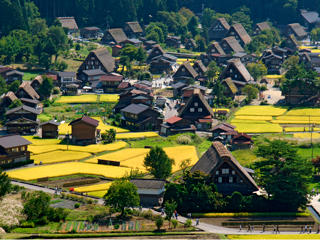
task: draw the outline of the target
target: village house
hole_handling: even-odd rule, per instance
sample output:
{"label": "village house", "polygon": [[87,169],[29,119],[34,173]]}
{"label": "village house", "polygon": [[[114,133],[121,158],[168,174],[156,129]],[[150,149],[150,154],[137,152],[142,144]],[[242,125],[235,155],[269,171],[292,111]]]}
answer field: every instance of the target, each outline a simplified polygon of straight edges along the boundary
{"label": "village house", "polygon": [[98,37],[100,33],[101,29],[97,27],[87,27],[85,28],[84,28],[80,30],[80,34],[82,37],[83,38],[98,38]]}
{"label": "village house", "polygon": [[213,62],[213,60],[209,55],[205,53],[201,53],[199,57],[198,56],[198,60],[200,60],[206,68],[207,66],[208,68],[208,64],[209,65],[212,60]]}
{"label": "village house", "polygon": [[320,96],[316,93],[316,89],[315,89],[306,82],[306,85],[301,88],[300,86],[289,86],[288,87],[286,83],[283,83],[282,97],[283,96],[285,96],[285,102],[286,104],[295,105],[299,105],[303,104],[305,105],[314,106],[318,101]]}
{"label": "village house", "polygon": [[200,171],[211,176],[207,179],[207,184],[213,183],[217,186],[218,192],[224,195],[232,195],[232,193],[236,191],[244,195],[250,195],[254,192],[259,190],[257,185],[253,179],[247,171],[240,164],[228,150],[224,147],[222,143],[218,141],[214,141],[207,151],[205,152],[196,164],[192,167],[191,172]]}
{"label": "village house", "polygon": [[117,73],[109,73],[109,74],[101,76],[99,80],[102,84],[101,87],[104,91],[104,93],[114,93],[119,92],[118,86],[120,85],[125,78],[121,75]]}
{"label": "village house", "polygon": [[83,116],[83,117],[77,119],[71,122],[69,125],[72,129],[71,133],[72,135],[72,143],[81,145],[96,144],[97,142],[100,138],[100,132],[101,130],[96,128],[99,126],[99,121],[94,119],[87,116]]}
{"label": "village house", "polygon": [[9,67],[6,67],[2,65],[0,65],[0,74],[5,81],[7,72],[8,72],[15,70]]}
{"label": "village house", "polygon": [[181,38],[176,36],[172,36],[168,35],[166,39],[166,45],[167,47],[180,48],[181,44]]}
{"label": "village house", "polygon": [[21,83],[20,84],[22,83],[23,79],[24,73],[16,70],[14,70],[6,72],[6,76],[4,78],[6,82],[7,85],[10,85],[17,80]]}
{"label": "village house", "polygon": [[304,28],[309,32],[313,30],[311,29],[318,27],[315,25],[319,24],[320,18],[318,13],[314,11],[308,11],[304,9],[301,9],[300,12],[302,19]]}
{"label": "village house", "polygon": [[236,95],[238,91],[237,87],[236,86],[230,77],[226,79],[225,78],[222,82],[223,87],[224,85],[224,90],[223,95],[228,98],[232,98],[230,99],[234,100]]}
{"label": "village house", "polygon": [[214,117],[214,113],[213,111],[206,100],[205,99],[203,94],[202,94],[200,89],[194,89],[194,90],[193,94],[189,97],[186,103],[181,105],[181,107],[178,113],[178,117],[185,119],[189,121],[200,131],[205,131],[212,128],[211,127]]}
{"label": "village house", "polygon": [[302,63],[307,67],[305,68],[310,69],[311,65],[311,58],[310,58],[308,53],[304,52],[301,54],[299,54],[299,61],[300,65]]}
{"label": "village house", "polygon": [[223,39],[230,28],[230,26],[225,19],[226,18],[218,18],[209,29],[208,32],[209,39],[210,41],[214,40],[218,42],[219,42]]}
{"label": "village house", "polygon": [[132,38],[139,39],[143,32],[143,30],[140,25],[139,22],[126,22],[124,27],[123,30],[125,34],[128,38]]}
{"label": "village house", "polygon": [[283,33],[284,36],[288,36],[289,35],[294,34],[297,40],[302,40],[306,38],[307,37],[307,33],[304,30],[302,26],[298,23],[291,23],[293,24],[288,24],[286,28]]}
{"label": "village house", "polygon": [[31,99],[25,98],[21,98],[19,99],[22,103],[22,104],[33,108],[37,108],[38,105],[40,101],[38,100]]}
{"label": "village house", "polygon": [[215,42],[211,43],[206,52],[207,54],[211,56],[211,55],[215,54],[226,55],[226,54],[218,42]]}
{"label": "village house", "polygon": [[173,97],[175,98],[179,98],[182,94],[182,90],[183,88],[188,86],[189,85],[181,82],[178,82],[170,86],[173,88]]}
{"label": "village house", "polygon": [[27,133],[36,133],[39,125],[40,121],[37,117],[41,112],[40,110],[24,105],[8,110],[5,115],[6,115],[7,121],[5,124],[8,133],[20,133],[18,134]]}
{"label": "village house", "polygon": [[[149,69],[150,73],[155,74],[161,74],[163,73],[170,74],[170,73],[175,71],[176,69],[176,61],[174,56],[172,59],[173,60],[166,60],[168,59],[164,56],[170,54],[166,54],[154,58],[150,61],[149,65]],[[172,56],[171,54],[170,56]]]}
{"label": "village house", "polygon": [[157,111],[153,109],[149,106],[141,103],[139,104],[133,103],[126,107],[121,110],[122,118],[122,126],[125,127],[131,128],[142,131],[147,131],[153,130],[151,131],[159,130],[160,124],[162,123],[162,119],[158,119],[158,111]]}
{"label": "village house", "polygon": [[51,70],[46,70],[42,75],[41,73],[42,78],[45,74],[48,78],[51,78],[53,83],[54,87],[59,87],[59,88],[61,87],[61,83],[59,77],[59,73],[55,71]]}
{"label": "village house", "polygon": [[74,84],[78,84],[82,82],[81,80],[76,79],[76,72],[59,72],[59,77],[61,84],[60,83],[61,87],[60,85],[61,88],[65,88],[68,86],[66,85]]}
{"label": "village house", "polygon": [[41,128],[41,137],[44,138],[58,138],[59,134],[59,130],[58,128],[60,124],[60,122],[56,122],[52,120],[46,122],[44,122],[40,124]]}
{"label": "village house", "polygon": [[65,86],[64,94],[68,96],[74,96],[79,95],[79,94],[78,90],[80,86],[77,84],[69,84]]}
{"label": "village house", "polygon": [[146,47],[144,49],[147,51],[154,48],[157,43],[156,42],[152,40],[147,40],[149,41],[146,41],[142,44]]}
{"label": "village house", "polygon": [[189,121],[185,119],[175,116],[165,120],[165,123],[161,124],[161,127],[159,133],[161,136],[165,136],[166,137],[172,135],[183,133],[195,133],[196,129],[194,125]]}
{"label": "village house", "polygon": [[212,139],[215,140],[216,140],[220,139],[229,143],[233,136],[238,134],[239,133],[235,130],[236,126],[227,123],[223,123],[218,125],[217,125],[210,130],[211,133],[212,131]]}
{"label": "village house", "polygon": [[196,79],[198,81],[199,81],[201,86],[205,86],[207,83],[208,78],[207,77],[205,73],[206,73],[207,69],[204,65],[201,60],[197,60],[197,62],[196,60],[193,66],[194,70],[198,73],[198,75]]}
{"label": "village house", "polygon": [[122,47],[125,47],[127,43],[128,44],[132,45],[138,48],[139,47],[143,44],[142,43],[140,40],[136,39],[132,38],[134,39],[127,39],[120,43],[121,48]]}
{"label": "village house", "polygon": [[244,52],[244,50],[240,44],[239,43],[234,36],[230,36],[232,37],[227,37],[223,39],[220,43],[221,48],[222,48],[225,53],[226,54],[230,54],[240,52]]}
{"label": "village house", "polygon": [[254,63],[255,61],[255,54],[249,54],[245,52],[238,52],[232,55],[233,58],[239,58],[241,62],[242,62],[244,66],[246,66],[251,63]]}
{"label": "village house", "polygon": [[268,74],[276,74],[281,75],[283,72],[282,65],[285,60],[286,56],[285,55],[281,56],[274,53],[272,49],[268,49],[263,52],[261,59],[264,64],[267,68],[268,70]]}
{"label": "village house", "polygon": [[241,23],[237,23],[239,24],[232,25],[226,34],[224,38],[231,37],[235,37],[236,41],[243,47],[247,44],[251,42],[252,40],[251,38],[243,27]]}
{"label": "village house", "polygon": [[100,42],[105,44],[116,45],[120,45],[120,43],[128,39],[124,32],[121,28],[117,28],[115,29],[110,29],[106,30],[106,31]]}
{"label": "village house", "polygon": [[188,40],[185,44],[185,49],[193,51],[194,50],[197,48],[197,45],[194,39],[191,38],[189,39]]}
{"label": "village house", "polygon": [[37,93],[28,82],[23,82],[19,87],[15,94],[17,97],[18,98],[25,98],[29,99],[38,100],[40,99],[40,97]]}
{"label": "village house", "polygon": [[4,95],[2,96],[4,97],[0,98],[0,118],[3,118],[6,111],[9,110],[9,107],[14,100],[18,99],[15,94],[11,91],[8,92]]}
{"label": "village house", "polygon": [[186,103],[189,98],[194,92],[195,89],[199,89],[201,94],[204,96],[205,96],[207,88],[203,86],[195,85],[191,85],[184,87],[182,90],[182,96],[181,94],[182,103]]}
{"label": "village house", "polygon": [[120,45],[114,45],[110,48],[112,48],[112,57],[116,57],[120,56],[120,52],[122,48]]}
{"label": "village house", "polygon": [[158,57],[164,55],[165,53],[161,46],[158,44],[156,44],[151,51],[148,56],[146,60],[146,61],[148,64],[156,57]]}
{"label": "village house", "polygon": [[59,19],[61,23],[63,28],[68,28],[70,32],[76,32],[78,30],[78,26],[76,22],[74,17],[59,17],[56,19]]}
{"label": "village house", "polygon": [[[88,77],[86,73],[83,73],[83,71],[90,70],[100,70],[104,72],[105,73],[115,72],[116,71],[118,67],[114,59],[106,48],[100,48],[98,49],[90,52],[87,57],[79,67],[77,76],[79,80],[82,80],[82,85],[84,85],[90,80],[87,80],[89,76]],[[98,78],[97,75],[96,78]]]}
{"label": "village house", "polygon": [[290,36],[289,34],[286,38],[286,39],[285,43],[287,49],[288,48],[292,50],[293,52],[297,50],[298,50],[299,46],[299,43],[296,38],[292,33]]}
{"label": "village house", "polygon": [[14,134],[10,135],[0,136],[0,166],[12,163],[14,163],[31,160],[30,159],[30,151],[28,151],[28,145],[32,144],[32,143],[24,138],[17,134]]}
{"label": "village house", "polygon": [[137,191],[139,195],[140,199],[140,204],[143,206],[159,206],[163,203],[163,199],[165,191],[165,186],[166,180],[162,179],[135,179],[133,178],[129,181],[132,183],[136,186],[138,190]]}
{"label": "village house", "polygon": [[260,35],[261,31],[265,30],[269,30],[271,29],[267,22],[263,22],[261,23],[257,23],[253,29],[253,36],[255,36]]}
{"label": "village house", "polygon": [[41,83],[42,85],[43,79],[41,75],[39,75],[35,77],[36,78],[32,80],[31,84],[30,84],[33,89],[38,93],[39,96],[40,94],[39,90],[40,88]]}
{"label": "village house", "polygon": [[100,69],[91,69],[89,70],[83,70],[82,69],[81,74],[77,74],[82,78],[81,81],[84,82],[88,82],[90,83],[94,81],[98,81],[99,80],[101,76],[106,75],[106,73]]}
{"label": "village house", "polygon": [[255,82],[253,78],[245,67],[240,60],[240,59],[235,58],[228,61],[228,65],[220,75],[218,79],[221,80],[225,79],[230,78],[239,90],[247,84]]}
{"label": "village house", "polygon": [[250,136],[244,133],[240,133],[240,134],[234,136],[231,142],[230,142],[232,145],[232,151],[238,150],[249,149],[252,147],[253,141]]}
{"label": "village house", "polygon": [[191,81],[189,80],[196,80],[197,76],[198,78],[198,73],[194,70],[192,66],[191,66],[189,61],[185,61],[172,76],[174,83],[181,82],[185,83],[190,84]]}

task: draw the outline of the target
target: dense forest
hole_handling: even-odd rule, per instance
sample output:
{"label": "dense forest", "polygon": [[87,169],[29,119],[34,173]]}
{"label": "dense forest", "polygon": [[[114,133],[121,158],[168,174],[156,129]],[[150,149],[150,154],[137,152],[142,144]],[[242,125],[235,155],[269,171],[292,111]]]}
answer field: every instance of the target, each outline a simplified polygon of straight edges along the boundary
{"label": "dense forest", "polygon": [[38,7],[41,17],[47,19],[47,24],[51,24],[55,17],[64,16],[75,16],[79,27],[96,25],[105,28],[108,21],[111,27],[123,27],[125,22],[138,20],[145,23],[154,22],[161,18],[158,13],[159,11],[176,12],[183,7],[190,9],[193,13],[201,13],[203,7],[212,9],[217,13],[225,14],[226,13],[231,15],[245,6],[248,14],[254,23],[270,19],[271,22],[278,24],[286,24],[299,21],[299,10],[302,9],[312,10],[320,12],[320,0],[271,0],[267,1],[263,0],[232,0],[224,1],[222,5],[220,0],[50,0],[0,0],[1,11],[0,18],[0,30],[5,34],[16,28],[28,30],[28,19],[32,13],[34,5]]}

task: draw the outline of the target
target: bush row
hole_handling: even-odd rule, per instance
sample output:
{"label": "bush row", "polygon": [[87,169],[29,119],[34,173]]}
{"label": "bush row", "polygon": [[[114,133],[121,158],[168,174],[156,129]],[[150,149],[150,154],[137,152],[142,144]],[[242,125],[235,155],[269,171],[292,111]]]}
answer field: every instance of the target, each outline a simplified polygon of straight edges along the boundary
{"label": "bush row", "polygon": [[276,225],[297,225],[301,226],[308,225],[314,225],[315,223],[315,221],[237,221],[235,222],[222,222],[222,226],[240,226],[238,225],[247,226],[248,224],[253,225],[261,225],[265,224],[267,228],[268,227]]}
{"label": "bush row", "polygon": [[61,194],[61,198],[73,200],[73,201],[77,201],[85,204],[88,203],[88,204],[97,203],[98,201],[99,200],[94,200],[91,198],[87,198],[82,196],[78,196],[74,194],[67,194],[62,192]]}
{"label": "bush row", "polygon": [[210,218],[229,217],[307,217],[311,215],[308,213],[304,213],[284,212],[240,212],[238,213],[193,213],[192,216],[195,217],[206,217]]}
{"label": "bush row", "polygon": [[20,167],[25,165],[34,163],[34,160],[26,160],[28,161],[17,162],[6,164],[1,166],[1,169],[6,170],[8,169]]}
{"label": "bush row", "polygon": [[94,179],[81,180],[73,181],[64,183],[63,186],[63,187],[78,186],[94,183],[100,182],[100,179],[98,178],[92,178]]}

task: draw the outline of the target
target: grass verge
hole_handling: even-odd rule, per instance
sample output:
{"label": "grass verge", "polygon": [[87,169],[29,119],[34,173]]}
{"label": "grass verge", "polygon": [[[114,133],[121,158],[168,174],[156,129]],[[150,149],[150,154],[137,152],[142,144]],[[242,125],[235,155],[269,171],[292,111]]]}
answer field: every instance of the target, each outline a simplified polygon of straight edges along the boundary
{"label": "grass verge", "polygon": [[304,213],[284,212],[261,212],[257,213],[253,212],[241,212],[239,213],[193,213],[193,217],[211,217],[209,218],[216,217],[285,217],[291,216],[298,217],[307,217],[311,214],[304,212]]}

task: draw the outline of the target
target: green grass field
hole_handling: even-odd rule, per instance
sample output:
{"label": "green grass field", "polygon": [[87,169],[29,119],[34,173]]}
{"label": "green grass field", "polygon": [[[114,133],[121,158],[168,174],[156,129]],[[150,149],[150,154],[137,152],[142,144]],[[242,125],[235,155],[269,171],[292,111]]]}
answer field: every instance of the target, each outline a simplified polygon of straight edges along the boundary
{"label": "green grass field", "polygon": [[23,79],[24,80],[29,80],[27,81],[32,80],[36,77],[36,76],[43,73],[44,71],[44,70],[42,71],[29,71],[31,72],[27,71],[23,71],[24,74]]}

